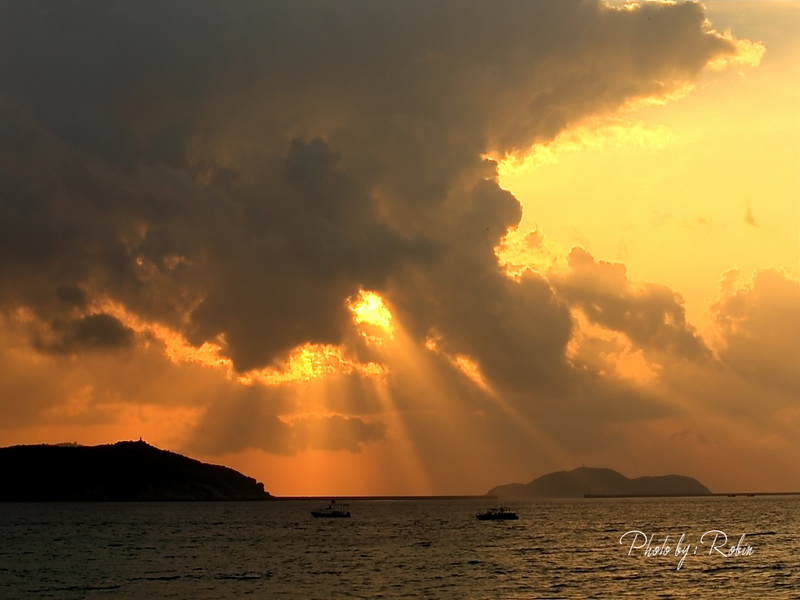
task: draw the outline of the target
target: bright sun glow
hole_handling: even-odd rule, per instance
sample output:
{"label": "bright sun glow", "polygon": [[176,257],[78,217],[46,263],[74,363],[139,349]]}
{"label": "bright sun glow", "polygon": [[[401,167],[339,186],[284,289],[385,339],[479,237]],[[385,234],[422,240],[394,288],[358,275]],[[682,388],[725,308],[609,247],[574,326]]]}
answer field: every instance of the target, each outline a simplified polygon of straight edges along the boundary
{"label": "bright sun glow", "polygon": [[585,120],[582,125],[566,130],[549,143],[535,145],[525,152],[520,151],[502,156],[488,154],[483,157],[498,163],[498,173],[501,179],[521,176],[529,173],[538,167],[555,164],[565,155],[581,153],[588,148],[611,148],[634,147],[643,151],[660,151],[671,141],[673,134],[666,126],[627,119],[618,117],[598,117]]}
{"label": "bright sun glow", "polygon": [[[392,314],[384,302],[382,297],[376,292],[362,289],[355,298],[351,298],[348,302],[348,307],[353,314],[354,322],[358,325],[365,325],[374,327],[381,331],[383,335],[391,339],[394,337],[394,328]],[[369,341],[377,341],[365,333],[363,334]]]}
{"label": "bright sun glow", "polygon": [[255,381],[268,385],[278,385],[320,379],[336,374],[347,374],[356,372],[365,377],[382,377],[385,373],[384,367],[374,362],[360,363],[352,360],[345,356],[341,348],[333,345],[313,344],[305,344],[294,349],[286,360],[282,362],[279,368],[269,368],[253,370],[239,377],[239,383],[249,384]]}
{"label": "bright sun glow", "polygon": [[[385,375],[385,367],[373,362],[363,363],[355,361],[346,356],[341,347],[328,344],[314,344],[308,343],[297,347],[276,367],[256,369],[240,374],[235,380],[244,385],[249,385],[255,382],[272,386],[319,379],[336,374],[348,374],[356,372],[365,377],[381,377]],[[126,310],[121,304],[110,301],[106,301],[98,306],[99,310],[113,315],[127,326],[140,333],[146,333],[163,343],[166,356],[175,364],[186,363],[195,363],[207,367],[224,370],[229,378],[234,377],[234,368],[232,360],[224,355],[222,344],[207,342],[198,347],[192,346],[180,334],[160,324],[147,322]],[[391,329],[391,314],[384,307],[379,295],[374,294],[379,304],[377,311],[382,306],[388,319],[388,325]]]}

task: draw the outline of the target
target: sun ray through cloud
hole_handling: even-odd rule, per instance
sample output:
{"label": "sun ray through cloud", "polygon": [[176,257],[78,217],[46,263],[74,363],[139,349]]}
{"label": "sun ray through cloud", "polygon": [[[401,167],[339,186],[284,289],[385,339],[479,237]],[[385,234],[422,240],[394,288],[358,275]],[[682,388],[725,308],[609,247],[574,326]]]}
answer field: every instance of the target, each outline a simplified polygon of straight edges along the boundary
{"label": "sun ray through cloud", "polygon": [[[0,65],[0,442],[53,442],[62,437],[97,443],[142,437],[172,449],[253,467],[268,484],[272,468],[286,493],[314,489],[484,492],[499,474],[516,479],[598,457],[644,472],[672,469],[670,455],[635,451],[646,437],[681,440],[681,463],[713,478],[725,453],[765,488],[798,487],[798,477],[763,475],[796,447],[797,336],[798,224],[797,2],[648,1],[371,3],[368,8],[343,0],[316,12],[302,0],[293,3],[199,4],[189,20],[179,9],[148,2],[116,6],[27,4],[0,9],[4,53]],[[728,428],[752,439],[738,450]],[[717,485],[733,485],[731,468]]]}

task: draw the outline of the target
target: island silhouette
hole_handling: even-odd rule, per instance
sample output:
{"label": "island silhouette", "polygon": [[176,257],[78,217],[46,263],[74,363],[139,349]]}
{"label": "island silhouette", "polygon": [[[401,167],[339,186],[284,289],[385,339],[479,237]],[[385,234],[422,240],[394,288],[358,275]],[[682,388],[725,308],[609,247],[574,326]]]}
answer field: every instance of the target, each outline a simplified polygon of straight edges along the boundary
{"label": "island silhouette", "polygon": [[680,475],[648,476],[631,479],[612,469],[606,468],[581,467],[570,471],[559,471],[544,475],[526,484],[517,483],[505,484],[492,488],[487,494],[503,498],[519,499],[551,497],[556,498],[611,496],[692,496],[713,494],[708,488],[694,478]]}
{"label": "island silhouette", "polygon": [[23,445],[0,448],[0,501],[187,501],[266,500],[273,499],[261,483],[228,467],[209,464],[149,445],[140,439],[139,441],[122,441],[109,445],[83,446],[76,444],[44,445]]}
{"label": "island silhouette", "polygon": [[[266,491],[263,484],[229,467],[205,463],[179,454],[154,447],[140,439],[104,445],[85,446],[74,443],[51,445],[20,445],[0,448],[0,501],[227,501],[278,500]],[[609,496],[691,496],[712,495],[711,491],[694,478],[680,475],[671,475],[629,478],[609,468],[580,467],[571,471],[559,471],[544,475],[526,484],[514,483],[495,486],[484,496],[468,496],[472,498],[492,497],[506,499],[598,497]],[[454,497],[425,496],[430,499]]]}

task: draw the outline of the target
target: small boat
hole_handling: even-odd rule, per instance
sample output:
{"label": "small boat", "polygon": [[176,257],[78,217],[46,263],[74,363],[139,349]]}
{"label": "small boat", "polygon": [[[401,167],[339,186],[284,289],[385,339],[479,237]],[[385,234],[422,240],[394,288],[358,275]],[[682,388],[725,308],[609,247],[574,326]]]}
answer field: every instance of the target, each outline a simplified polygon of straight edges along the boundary
{"label": "small boat", "polygon": [[519,518],[517,514],[507,508],[501,507],[497,507],[495,508],[491,508],[481,513],[476,514],[476,518],[479,520],[516,520]]}
{"label": "small boat", "polygon": [[328,506],[311,511],[312,516],[315,518],[350,518],[350,513],[347,505],[341,504],[337,506],[333,499]]}

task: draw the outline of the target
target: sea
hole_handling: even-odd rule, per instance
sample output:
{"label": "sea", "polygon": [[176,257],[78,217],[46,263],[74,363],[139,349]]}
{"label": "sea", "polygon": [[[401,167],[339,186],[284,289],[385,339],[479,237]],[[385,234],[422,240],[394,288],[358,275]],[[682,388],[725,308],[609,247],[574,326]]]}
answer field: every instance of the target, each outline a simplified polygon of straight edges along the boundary
{"label": "sea", "polygon": [[718,496],[699,498],[636,498],[554,499],[506,503],[520,518],[514,521],[478,521],[475,514],[499,502],[485,499],[350,500],[351,519],[314,519],[309,512],[328,503],[322,500],[195,503],[0,503],[0,599],[229,599],[252,598],[277,599],[550,599],[627,598],[800,599],[800,496]]}

